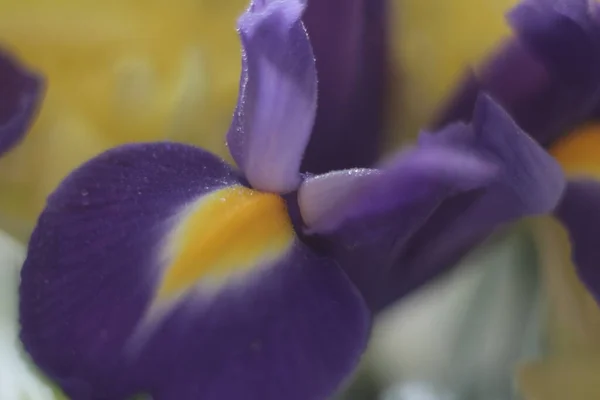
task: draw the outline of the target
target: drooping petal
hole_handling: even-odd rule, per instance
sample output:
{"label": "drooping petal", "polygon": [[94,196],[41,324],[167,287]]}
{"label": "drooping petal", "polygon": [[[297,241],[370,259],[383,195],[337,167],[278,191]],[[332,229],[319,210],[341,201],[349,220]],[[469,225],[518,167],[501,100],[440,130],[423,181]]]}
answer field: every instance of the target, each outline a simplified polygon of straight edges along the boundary
{"label": "drooping petal", "polygon": [[[386,213],[400,207],[419,207],[432,200],[426,208],[430,209],[448,194],[458,191],[469,190],[489,183],[496,173],[495,165],[470,152],[438,146],[422,146],[402,153],[386,167],[379,169],[358,169],[337,171],[309,178],[302,183],[298,192],[298,200],[303,220],[310,232],[323,234],[333,232],[348,220]],[[471,129],[466,126],[461,127],[466,130]]]}
{"label": "drooping petal", "polygon": [[600,247],[597,242],[600,237],[600,182],[588,178],[569,181],[565,195],[555,213],[557,217],[568,230],[572,246],[572,258],[580,278],[597,301],[600,301]]}
{"label": "drooping petal", "polygon": [[364,348],[369,330],[369,315],[360,294],[334,262],[313,253],[296,239],[284,200],[278,195],[258,192],[243,186],[237,173],[219,159],[199,149],[179,144],[158,143],[126,146],[109,151],[84,165],[67,178],[50,198],[31,239],[20,288],[21,338],[32,359],[73,398],[118,399],[148,392],[156,399],[289,399],[326,398],[354,368]]}
{"label": "drooping petal", "polygon": [[10,55],[0,51],[0,156],[4,153],[20,142],[29,127],[38,108],[43,88],[42,81],[40,77],[20,64]]}
{"label": "drooping petal", "polygon": [[382,140],[385,103],[389,81],[388,66],[388,8],[386,2],[381,0],[309,0],[304,19],[314,51],[319,80],[319,97],[315,124],[302,165],[302,171],[313,173],[326,173],[334,170],[369,167],[376,161]]}
{"label": "drooping petal", "polygon": [[303,0],[279,1],[269,1],[263,0],[254,2],[245,14],[239,19],[238,28],[243,47],[242,72],[238,102],[233,121],[227,137],[230,152],[252,186],[260,190],[282,193],[294,190],[300,182],[300,164],[314,124],[317,96],[317,80],[313,52],[301,18],[305,7]]}
{"label": "drooping petal", "polygon": [[484,64],[475,75],[469,74],[450,100],[434,125],[438,127],[456,120],[470,120],[477,94],[481,90],[487,91],[508,110],[520,127],[544,146],[550,145],[553,141],[589,116],[600,100],[600,6],[596,1],[588,0],[558,1],[550,0],[525,0],[508,14],[508,19],[513,28],[515,36],[498,49]]}

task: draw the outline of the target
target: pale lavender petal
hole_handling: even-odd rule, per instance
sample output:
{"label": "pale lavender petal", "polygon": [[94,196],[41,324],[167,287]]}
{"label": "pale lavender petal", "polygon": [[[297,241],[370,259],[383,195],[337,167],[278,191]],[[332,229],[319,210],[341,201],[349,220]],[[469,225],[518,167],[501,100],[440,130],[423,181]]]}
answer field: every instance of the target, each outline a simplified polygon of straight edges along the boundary
{"label": "pale lavender petal", "polygon": [[230,152],[252,186],[260,190],[283,193],[295,190],[301,181],[299,169],[306,146],[309,141],[315,118],[317,95],[317,79],[313,53],[305,28],[300,20],[306,4],[300,0],[284,1],[262,1],[253,3],[247,12],[239,19],[238,28],[243,47],[242,72],[238,102],[233,121],[227,136]]}
{"label": "pale lavender petal", "polygon": [[344,218],[344,209],[343,205],[352,199],[368,181],[373,179],[374,175],[379,174],[379,170],[371,169],[353,169],[349,170],[337,171],[325,174],[307,178],[302,184],[298,192],[298,204],[302,219],[309,232],[325,232],[336,228],[339,221]]}
{"label": "pale lavender petal", "polygon": [[[304,222],[311,233],[326,233],[334,231],[349,220],[382,214],[398,208],[413,206],[422,201],[439,200],[451,193],[473,189],[490,182],[496,171],[495,165],[468,151],[435,145],[424,145],[404,152],[382,169],[359,169],[338,171],[309,178],[303,182],[298,192],[299,205]],[[471,128],[463,126],[467,131]]]}

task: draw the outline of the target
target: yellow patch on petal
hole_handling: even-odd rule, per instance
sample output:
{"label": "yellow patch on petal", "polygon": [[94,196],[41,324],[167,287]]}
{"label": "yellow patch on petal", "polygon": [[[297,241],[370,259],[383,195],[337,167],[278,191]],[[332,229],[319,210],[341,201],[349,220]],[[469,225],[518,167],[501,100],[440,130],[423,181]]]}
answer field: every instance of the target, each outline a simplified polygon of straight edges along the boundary
{"label": "yellow patch on petal", "polygon": [[264,193],[240,186],[235,186],[219,190],[205,196],[192,206],[177,227],[169,243],[170,259],[157,293],[157,300],[167,300],[175,298],[190,289],[201,280],[219,281],[225,279],[234,273],[248,271],[257,266],[276,259],[284,254],[292,244],[295,234],[284,200],[276,194]]}
{"label": "yellow patch on petal", "polygon": [[600,125],[595,124],[584,127],[566,136],[553,146],[550,151],[561,165],[567,174],[588,175],[596,178],[600,178]]}

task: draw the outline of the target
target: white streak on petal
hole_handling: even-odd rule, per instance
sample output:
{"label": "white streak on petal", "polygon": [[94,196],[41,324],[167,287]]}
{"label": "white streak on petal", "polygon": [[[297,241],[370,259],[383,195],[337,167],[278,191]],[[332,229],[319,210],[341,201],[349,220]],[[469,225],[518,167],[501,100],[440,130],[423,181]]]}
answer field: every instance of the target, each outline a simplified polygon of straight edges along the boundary
{"label": "white streak on petal", "polygon": [[307,179],[300,187],[298,193],[298,203],[303,220],[309,231],[325,232],[336,226],[338,222],[346,216],[346,205],[351,202],[366,182],[379,172],[373,169],[352,169],[350,170],[336,171]]}

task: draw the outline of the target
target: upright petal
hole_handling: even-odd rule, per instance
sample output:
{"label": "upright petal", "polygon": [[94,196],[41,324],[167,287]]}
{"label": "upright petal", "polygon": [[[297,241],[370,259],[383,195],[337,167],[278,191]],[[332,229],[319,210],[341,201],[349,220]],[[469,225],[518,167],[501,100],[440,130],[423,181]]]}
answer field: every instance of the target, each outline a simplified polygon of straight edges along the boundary
{"label": "upright petal", "polygon": [[600,302],[600,247],[597,242],[600,237],[600,182],[589,179],[577,179],[569,182],[563,199],[556,211],[556,216],[563,224],[567,228],[572,245],[572,257],[579,276],[595,299]]}
{"label": "upright petal", "polygon": [[388,11],[387,2],[383,0],[309,0],[304,19],[314,51],[319,79],[319,94],[316,121],[302,165],[302,170],[311,173],[324,173],[336,170],[370,166],[376,161],[382,140],[385,103],[389,81],[388,66]]}
{"label": "upright petal", "polygon": [[314,124],[317,98],[317,81],[314,57],[307,33],[301,20],[305,5],[303,0],[276,1],[262,0],[253,3],[245,14],[239,19],[238,28],[243,47],[242,62],[242,72],[238,102],[233,121],[227,137],[230,152],[252,186],[261,190],[281,193],[295,190],[300,182],[300,164]]}
{"label": "upright petal", "polygon": [[41,78],[21,65],[10,55],[0,51],[0,155],[4,153],[20,142],[29,127],[38,108],[41,97],[43,86]]}
{"label": "upright petal", "polygon": [[143,392],[164,400],[292,399],[325,398],[346,378],[360,358],[369,333],[370,316],[359,293],[335,263],[310,251],[296,239],[285,201],[276,194],[258,192],[243,186],[239,175],[219,159],[199,149],[179,144],[162,143],[125,146],[112,150],[88,162],[69,176],[51,196],[31,239],[20,288],[21,337],[27,351],[40,368],[75,399],[123,399]]}
{"label": "upright petal", "polygon": [[447,196],[417,230],[405,240],[396,244],[389,271],[385,277],[386,289],[381,291],[380,306],[384,306],[414,289],[453,265],[474,246],[503,224],[521,217],[551,212],[557,204],[564,190],[564,179],[561,169],[549,155],[527,135],[521,131],[500,107],[487,97],[483,96],[478,100],[473,123],[473,136],[465,135],[465,131],[445,131],[440,134],[424,136],[424,142],[434,143],[438,141],[465,150],[470,150],[498,168],[498,172],[491,184],[482,188]]}
{"label": "upright petal", "polygon": [[452,121],[471,119],[478,90],[485,90],[507,109],[521,127],[544,146],[548,146],[561,135],[570,130],[574,125],[583,121],[597,107],[600,100],[600,5],[594,0],[557,1],[553,0],[525,0],[507,15],[516,36],[505,43],[484,64],[475,75],[469,74],[441,113],[435,125],[440,126]]}

